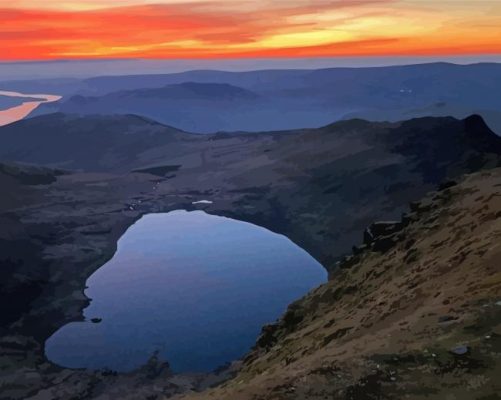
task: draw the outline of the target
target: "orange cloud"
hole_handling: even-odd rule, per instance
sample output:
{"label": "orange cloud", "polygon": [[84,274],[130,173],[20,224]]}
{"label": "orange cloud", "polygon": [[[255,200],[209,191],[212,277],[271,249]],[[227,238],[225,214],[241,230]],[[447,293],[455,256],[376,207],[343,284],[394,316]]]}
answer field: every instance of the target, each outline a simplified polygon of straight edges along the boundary
{"label": "orange cloud", "polygon": [[[224,0],[183,0],[157,1],[155,5],[149,5],[147,0],[107,1],[46,1],[43,8],[37,8],[38,1],[17,1],[15,8],[9,7],[12,1],[0,0],[0,59],[11,60],[77,58],[126,58],[130,57],[159,58],[283,57],[352,55],[469,54],[501,53],[501,5],[478,1],[475,8],[468,2],[445,3],[393,0],[317,1],[293,0],[285,2],[266,0],[251,0],[244,2]],[[109,8],[117,4],[129,6]]]}

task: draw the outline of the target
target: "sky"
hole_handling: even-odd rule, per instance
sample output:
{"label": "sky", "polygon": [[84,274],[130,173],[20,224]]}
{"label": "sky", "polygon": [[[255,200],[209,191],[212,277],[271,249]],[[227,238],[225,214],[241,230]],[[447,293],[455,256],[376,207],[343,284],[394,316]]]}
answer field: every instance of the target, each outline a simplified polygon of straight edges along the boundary
{"label": "sky", "polygon": [[376,56],[415,56],[501,54],[501,0],[218,0],[89,0],[85,1],[47,0],[0,0],[0,61],[29,60],[145,58],[158,59],[194,59]]}

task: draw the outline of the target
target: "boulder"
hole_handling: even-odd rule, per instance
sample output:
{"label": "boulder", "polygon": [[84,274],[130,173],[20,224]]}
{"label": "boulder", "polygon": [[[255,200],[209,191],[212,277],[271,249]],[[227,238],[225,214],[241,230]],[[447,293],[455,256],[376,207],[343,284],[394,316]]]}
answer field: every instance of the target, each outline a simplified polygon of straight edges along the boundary
{"label": "boulder", "polygon": [[468,346],[462,345],[460,345],[450,350],[450,352],[456,355],[464,355],[468,353],[469,351],[469,350]]}

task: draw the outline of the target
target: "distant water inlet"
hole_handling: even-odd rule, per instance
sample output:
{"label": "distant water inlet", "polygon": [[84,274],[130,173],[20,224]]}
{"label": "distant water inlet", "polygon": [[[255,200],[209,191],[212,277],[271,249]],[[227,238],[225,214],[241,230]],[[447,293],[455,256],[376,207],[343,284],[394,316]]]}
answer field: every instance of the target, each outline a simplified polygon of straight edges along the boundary
{"label": "distant water inlet", "polygon": [[243,356],[255,342],[263,325],[275,321],[286,309],[287,305],[326,280],[326,270],[307,253],[285,237],[254,225],[201,212],[174,211],[166,214],[152,214],[145,216],[130,228],[118,242],[118,250],[112,259],[88,278],[86,294],[92,301],[84,311],[85,321],[67,324],[55,333],[46,343],[46,355],[52,361],[65,367],[98,369],[105,368],[120,371],[130,371],[143,365],[154,352],[158,351],[161,358],[169,362],[174,372],[196,372],[209,371]]}
{"label": "distant water inlet", "polygon": [[29,115],[33,111],[41,104],[45,103],[54,102],[60,100],[61,96],[45,94],[25,94],[17,92],[5,91],[0,91],[0,96],[13,97],[13,98],[28,99],[20,105],[9,108],[4,110],[0,110],[0,126],[4,126],[22,119]]}

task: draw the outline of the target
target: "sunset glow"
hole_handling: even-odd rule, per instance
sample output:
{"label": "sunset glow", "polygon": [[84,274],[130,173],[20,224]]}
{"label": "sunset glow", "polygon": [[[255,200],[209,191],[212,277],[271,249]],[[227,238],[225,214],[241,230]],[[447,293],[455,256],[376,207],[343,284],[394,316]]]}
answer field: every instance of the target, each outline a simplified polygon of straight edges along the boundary
{"label": "sunset glow", "polygon": [[360,55],[422,55],[501,54],[501,2],[492,1],[362,0],[314,1],[300,0],[279,1],[265,0],[235,1],[231,0],[100,0],[75,1],[0,0],[0,60],[19,60],[80,58],[198,58],[265,57],[341,56]]}

